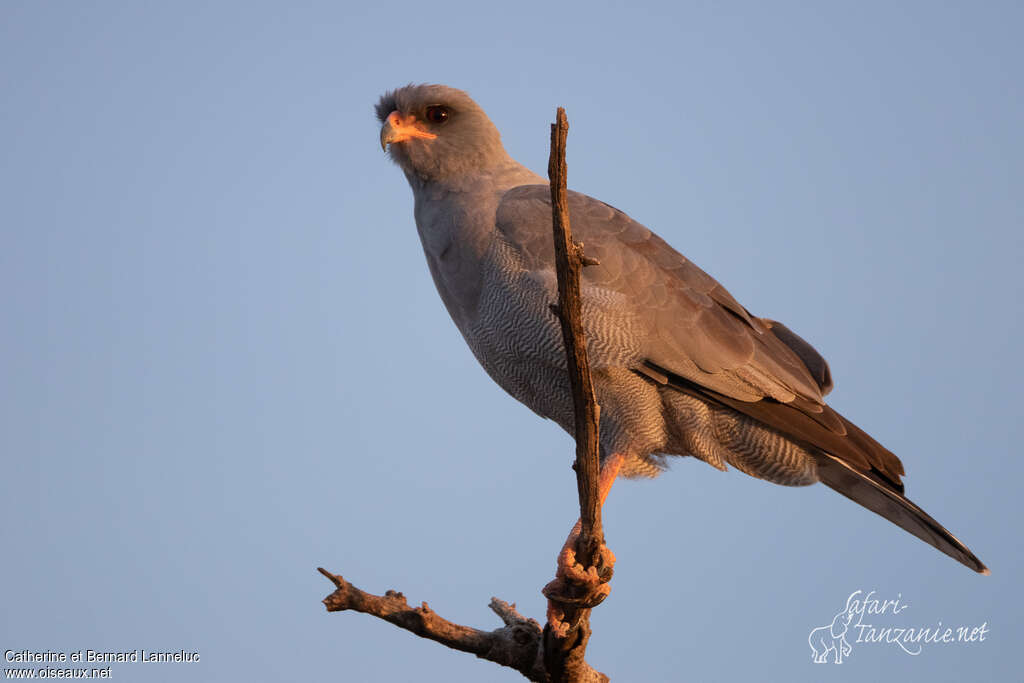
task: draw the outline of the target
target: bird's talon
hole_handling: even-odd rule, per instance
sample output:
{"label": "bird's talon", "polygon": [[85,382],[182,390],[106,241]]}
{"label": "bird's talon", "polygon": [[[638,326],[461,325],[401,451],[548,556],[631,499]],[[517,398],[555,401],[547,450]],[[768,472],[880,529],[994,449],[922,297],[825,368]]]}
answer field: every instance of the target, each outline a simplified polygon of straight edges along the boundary
{"label": "bird's talon", "polygon": [[564,611],[554,606],[549,603],[547,614],[547,623],[557,638],[565,638],[568,634],[570,626],[564,619],[565,618]]}
{"label": "bird's talon", "polygon": [[609,581],[613,574],[613,570],[616,560],[614,553],[602,543],[595,560],[595,565],[586,567],[576,561],[575,551],[569,547],[563,548],[558,558],[556,576],[573,582],[590,586],[595,586]]}
{"label": "bird's talon", "polygon": [[587,585],[599,585],[601,582],[597,567],[585,567],[581,564],[575,561],[575,554],[569,551],[559,556],[559,560],[556,572],[556,577],[572,582]]}
{"label": "bird's talon", "polygon": [[602,603],[610,593],[610,586],[606,583],[583,584],[560,577],[550,582],[542,589],[542,594],[549,600],[549,614],[554,610],[559,609],[552,606],[556,604],[568,605],[578,608],[592,608]]}

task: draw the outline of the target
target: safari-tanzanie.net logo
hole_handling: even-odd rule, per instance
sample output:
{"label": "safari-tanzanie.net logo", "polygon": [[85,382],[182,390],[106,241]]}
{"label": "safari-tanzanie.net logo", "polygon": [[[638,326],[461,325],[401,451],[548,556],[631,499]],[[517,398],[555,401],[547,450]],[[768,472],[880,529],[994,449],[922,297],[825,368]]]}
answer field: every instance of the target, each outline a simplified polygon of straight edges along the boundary
{"label": "safari-tanzanie.net logo", "polygon": [[899,648],[907,654],[917,656],[928,646],[978,643],[985,641],[989,631],[987,621],[979,625],[944,625],[941,621],[927,625],[907,625],[908,617],[905,613],[910,607],[898,593],[896,599],[884,599],[872,591],[857,590],[850,594],[843,607],[830,623],[811,630],[808,639],[814,663],[841,663],[854,651],[854,646],[871,645],[886,645]]}

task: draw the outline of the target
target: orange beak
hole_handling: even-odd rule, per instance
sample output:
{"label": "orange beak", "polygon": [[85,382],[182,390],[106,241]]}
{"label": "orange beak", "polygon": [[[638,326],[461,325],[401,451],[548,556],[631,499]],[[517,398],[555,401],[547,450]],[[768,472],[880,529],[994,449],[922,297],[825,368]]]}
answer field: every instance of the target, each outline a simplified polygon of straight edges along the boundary
{"label": "orange beak", "polygon": [[382,150],[386,150],[388,144],[403,142],[414,138],[427,139],[433,139],[438,136],[423,129],[414,116],[404,117],[397,111],[393,111],[388,115],[381,129],[380,138]]}

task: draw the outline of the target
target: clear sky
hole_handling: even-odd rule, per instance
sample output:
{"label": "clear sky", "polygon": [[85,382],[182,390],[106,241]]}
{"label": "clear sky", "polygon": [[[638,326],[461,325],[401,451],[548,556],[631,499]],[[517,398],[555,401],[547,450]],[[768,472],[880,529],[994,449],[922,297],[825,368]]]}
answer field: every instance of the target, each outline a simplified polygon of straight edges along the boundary
{"label": "clear sky", "polygon": [[[557,549],[577,514],[570,438],[502,393],[477,366],[435,293],[416,237],[407,182],[381,153],[372,106],[383,91],[411,82],[440,82],[466,89],[488,110],[516,159],[543,173],[555,107],[569,111],[569,185],[629,212],[717,278],[752,312],[785,321],[829,358],[836,384],[831,403],[904,459],[908,495],[961,537],[994,571],[983,578],[822,486],[786,489],[685,459],[656,481],[618,483],[606,508],[607,539],[619,558],[611,596],[595,613],[590,661],[617,681],[1012,680],[1018,678],[1021,626],[1021,371],[1024,148],[1024,10],[1015,2],[681,3],[298,3],[8,2],[0,4],[0,497],[3,586],[0,649],[199,651],[199,664],[113,664],[115,681],[515,681],[519,676],[359,614],[326,614],[319,602],[332,588],[314,569],[321,564],[374,593],[394,588],[459,622],[492,629],[498,622],[485,606],[494,594],[540,619]],[[856,589],[905,602],[907,611],[877,618],[879,626],[988,626],[985,642],[930,645],[914,657],[889,644],[856,643],[844,664],[812,664],[808,633],[832,620]]]}

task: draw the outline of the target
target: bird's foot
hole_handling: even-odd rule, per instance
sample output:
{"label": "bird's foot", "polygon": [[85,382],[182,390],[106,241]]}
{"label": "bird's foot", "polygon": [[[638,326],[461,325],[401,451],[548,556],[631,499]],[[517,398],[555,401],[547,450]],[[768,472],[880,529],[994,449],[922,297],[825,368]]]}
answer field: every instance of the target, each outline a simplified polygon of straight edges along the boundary
{"label": "bird's foot", "polygon": [[[542,591],[548,600],[547,621],[549,626],[559,638],[565,637],[577,622],[580,611],[600,605],[611,591],[607,583],[611,580],[616,557],[603,541],[593,553],[593,566],[585,566],[577,560],[577,543],[581,534],[582,522],[578,519],[558,556],[555,580],[547,584]],[[625,459],[624,455],[616,453],[609,457],[602,466],[598,483],[600,503],[604,504],[614,481]]]}
{"label": "bird's foot", "polygon": [[568,544],[560,552],[557,562],[556,577],[568,580],[575,583],[592,586],[606,584],[611,578],[616,560],[615,554],[602,542],[596,555],[594,566],[585,567],[577,561],[576,552],[574,548]]}
{"label": "bird's foot", "polygon": [[571,542],[567,542],[558,556],[556,578],[545,586],[542,592],[548,600],[547,621],[558,637],[565,637],[572,625],[566,621],[565,608],[588,609],[599,605],[610,593],[608,582],[612,577],[615,557],[611,550],[602,543],[596,555],[594,565],[585,567],[577,561],[576,553]]}

